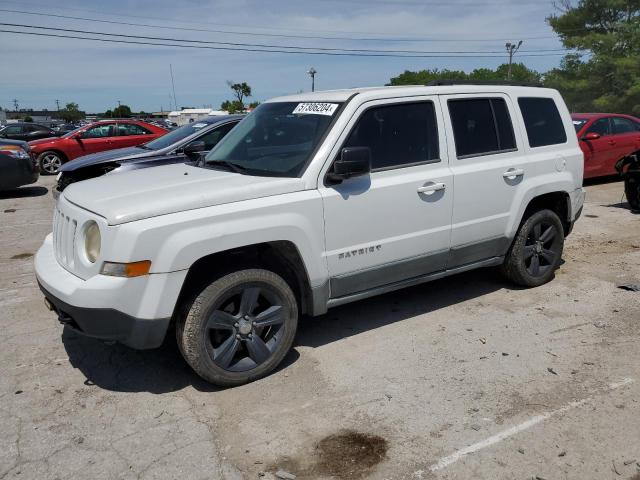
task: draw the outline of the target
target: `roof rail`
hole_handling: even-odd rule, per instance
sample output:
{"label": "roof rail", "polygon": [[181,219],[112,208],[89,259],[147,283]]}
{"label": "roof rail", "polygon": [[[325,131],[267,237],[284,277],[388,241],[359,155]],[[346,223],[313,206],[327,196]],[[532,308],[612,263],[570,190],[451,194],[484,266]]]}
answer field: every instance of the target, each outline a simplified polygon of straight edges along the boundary
{"label": "roof rail", "polygon": [[542,87],[543,85],[538,82],[526,82],[494,80],[489,81],[475,80],[450,80],[445,79],[441,80],[435,80],[426,84],[426,86],[443,86],[466,85],[475,85],[480,86],[484,85],[491,86],[512,86],[535,87]]}

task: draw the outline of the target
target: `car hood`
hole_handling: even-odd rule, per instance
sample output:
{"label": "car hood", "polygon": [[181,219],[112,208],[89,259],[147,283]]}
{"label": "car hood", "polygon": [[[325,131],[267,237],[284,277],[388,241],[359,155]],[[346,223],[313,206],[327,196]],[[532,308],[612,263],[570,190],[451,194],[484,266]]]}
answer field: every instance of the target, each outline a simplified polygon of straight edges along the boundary
{"label": "car hood", "polygon": [[176,164],[108,175],[72,184],[64,191],[63,196],[69,201],[80,207],[104,217],[110,226],[178,212],[304,190],[304,181],[299,178],[265,177],[244,175],[226,171],[202,168],[183,164]]}
{"label": "car hood", "polygon": [[28,142],[31,147],[34,147],[43,145],[48,144],[52,144],[56,143],[60,141],[60,137],[49,137],[47,138],[40,139],[34,140],[32,140]]}
{"label": "car hood", "polygon": [[115,149],[83,156],[75,159],[74,160],[63,165],[60,171],[66,172],[73,171],[77,169],[89,166],[112,161],[117,160],[121,161],[130,160],[134,158],[142,158],[157,155],[159,152],[133,147],[126,147],[128,148]]}

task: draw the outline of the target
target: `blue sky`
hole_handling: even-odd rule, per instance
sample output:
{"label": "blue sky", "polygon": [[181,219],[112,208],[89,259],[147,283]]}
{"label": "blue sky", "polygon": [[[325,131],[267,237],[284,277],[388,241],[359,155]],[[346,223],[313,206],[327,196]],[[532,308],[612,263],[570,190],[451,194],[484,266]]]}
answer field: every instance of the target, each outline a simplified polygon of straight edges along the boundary
{"label": "blue sky", "polygon": [[[435,51],[504,51],[505,40],[525,39],[522,50],[560,49],[561,45],[544,20],[554,10],[550,1],[520,0],[214,0],[113,0],[106,2],[67,0],[0,0],[0,9],[62,15],[120,22],[152,24],[153,27],[112,24],[0,11],[0,22],[113,33],[196,40],[330,48]],[[317,70],[316,89],[326,89],[381,85],[402,71],[429,68],[472,69],[485,66],[494,67],[504,62],[506,57],[492,58],[411,58],[345,57],[242,52],[100,43],[73,39],[37,37],[0,33],[0,57],[4,66],[0,79],[0,107],[13,108],[13,98],[18,99],[21,108],[55,108],[56,98],[63,104],[73,100],[88,112],[103,111],[116,105],[118,100],[136,110],[168,109],[172,101],[169,63],[173,66],[178,106],[217,106],[231,95],[226,80],[245,81],[253,87],[253,99],[262,100],[278,95],[310,90],[310,80],[306,72],[312,65]],[[558,65],[561,55],[519,57],[528,66],[543,72]],[[209,31],[177,30],[168,27],[203,30],[225,30],[239,33],[217,33]],[[244,32],[295,36],[297,38],[248,35]],[[350,38],[329,40],[309,38],[314,36]],[[366,41],[361,39],[374,37],[385,41]]]}

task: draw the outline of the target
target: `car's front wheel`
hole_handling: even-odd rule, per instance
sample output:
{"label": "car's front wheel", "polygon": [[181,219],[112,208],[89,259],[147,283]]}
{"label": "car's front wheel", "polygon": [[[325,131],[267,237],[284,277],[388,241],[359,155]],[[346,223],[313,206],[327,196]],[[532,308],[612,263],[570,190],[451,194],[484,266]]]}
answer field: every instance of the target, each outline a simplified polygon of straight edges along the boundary
{"label": "car's front wheel", "polygon": [[50,175],[57,174],[63,162],[62,156],[58,152],[52,151],[45,151],[39,155],[37,159],[40,169],[41,173]]}
{"label": "car's front wheel", "polygon": [[508,279],[519,285],[527,287],[534,287],[542,285],[548,282],[554,277],[555,271],[560,266],[564,242],[564,232],[562,224],[557,214],[550,210],[545,209],[534,213],[522,224],[506,257],[503,266],[503,271]]}
{"label": "car's front wheel", "polygon": [[179,319],[176,326],[177,342],[186,361],[201,377],[212,383],[223,386],[231,386],[243,384],[265,376],[277,367],[291,348],[297,328],[298,308],[294,293],[284,279],[271,271],[259,269],[247,269],[228,274],[214,281],[196,297],[185,318]]}

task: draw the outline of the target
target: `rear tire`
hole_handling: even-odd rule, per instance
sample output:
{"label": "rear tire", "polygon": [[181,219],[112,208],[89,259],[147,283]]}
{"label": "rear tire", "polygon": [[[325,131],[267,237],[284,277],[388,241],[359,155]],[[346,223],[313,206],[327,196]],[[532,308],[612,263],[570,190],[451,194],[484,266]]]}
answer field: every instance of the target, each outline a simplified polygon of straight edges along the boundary
{"label": "rear tire", "polygon": [[550,210],[545,209],[534,213],[521,225],[511,247],[506,256],[502,269],[505,276],[514,283],[526,287],[535,287],[545,284],[554,278],[555,270],[560,266],[564,242],[564,232],[562,224],[557,214]]}
{"label": "rear tire", "polygon": [[45,151],[38,156],[37,160],[40,170],[43,175],[52,175],[57,174],[63,162],[63,158],[61,154],[57,152],[53,151]]}
{"label": "rear tire", "polygon": [[260,269],[247,269],[228,274],[214,281],[195,298],[186,316],[178,320],[176,327],[176,335],[179,348],[184,358],[199,376],[211,383],[222,386],[234,386],[247,383],[267,375],[279,365],[291,348],[296,333],[298,318],[298,307],[294,293],[285,280],[271,271]]}

